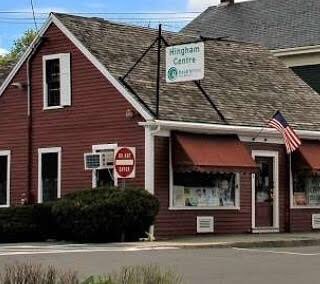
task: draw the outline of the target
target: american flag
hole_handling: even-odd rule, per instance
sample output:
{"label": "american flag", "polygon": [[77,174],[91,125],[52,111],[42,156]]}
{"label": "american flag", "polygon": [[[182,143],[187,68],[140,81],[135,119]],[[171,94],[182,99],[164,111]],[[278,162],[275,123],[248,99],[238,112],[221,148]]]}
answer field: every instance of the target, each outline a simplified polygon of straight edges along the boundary
{"label": "american flag", "polygon": [[292,128],[290,127],[288,123],[280,112],[281,111],[277,111],[273,117],[269,122],[269,126],[274,128],[276,129],[282,134],[286,148],[288,154],[295,151],[301,145],[301,141]]}

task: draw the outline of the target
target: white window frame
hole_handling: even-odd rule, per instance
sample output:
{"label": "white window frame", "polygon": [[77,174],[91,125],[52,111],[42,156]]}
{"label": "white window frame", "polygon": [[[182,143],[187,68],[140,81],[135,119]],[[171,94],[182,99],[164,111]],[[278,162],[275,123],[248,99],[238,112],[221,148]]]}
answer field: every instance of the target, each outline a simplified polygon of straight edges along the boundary
{"label": "white window frame", "polygon": [[169,145],[169,206],[168,210],[222,210],[240,210],[240,191],[241,187],[240,182],[240,173],[238,172],[233,172],[236,176],[236,181],[235,179],[236,184],[235,191],[235,206],[209,206],[211,207],[203,206],[199,207],[179,206],[180,207],[174,206],[173,197],[174,183],[173,178],[172,147],[172,140],[170,136]]}
{"label": "white window frame", "polygon": [[39,148],[38,151],[38,203],[42,203],[43,201],[43,192],[42,183],[43,185],[42,178],[42,154],[53,153],[57,153],[58,155],[58,172],[57,191],[57,198],[61,198],[61,164],[62,148],[60,147],[50,147],[48,148]]}
{"label": "white window frame", "polygon": [[[95,153],[100,150],[111,150],[115,151],[118,146],[118,144],[98,144],[96,145],[92,145],[92,152]],[[97,186],[96,174],[96,170],[92,170],[92,188],[96,188]],[[114,186],[117,187],[118,185],[118,179],[116,175],[114,174]],[[114,166],[110,166],[109,168],[114,168]],[[115,168],[113,171],[114,171],[115,174]]]}
{"label": "white window frame", "polygon": [[[253,150],[252,153],[252,158],[255,160],[256,157],[269,157],[273,158],[273,171],[274,179],[273,202],[273,224],[272,228],[278,231],[279,229],[279,222],[280,217],[279,206],[279,154],[277,151],[259,150]],[[252,176],[252,180],[251,189],[252,187],[251,198],[252,228],[253,230],[258,232],[260,227],[256,227],[255,208],[256,204],[255,195],[255,173],[253,173]]]}
{"label": "white window frame", "polygon": [[11,151],[9,150],[1,150],[0,152],[0,156],[6,156],[7,158],[7,190],[7,200],[6,204],[4,204],[0,205],[0,208],[5,208],[10,207],[10,192],[11,182],[10,178],[11,174]]}
{"label": "white window frame", "polygon": [[294,201],[294,197],[293,195],[294,191],[293,176],[292,172],[292,168],[291,167],[290,176],[290,209],[295,209],[293,210],[300,209],[320,209],[320,205],[295,205],[293,199]]}
{"label": "white window frame", "polygon": [[[58,53],[60,54],[44,55],[42,58],[43,68],[42,66],[43,82],[43,109],[46,110],[60,109],[71,105],[71,66],[70,53]],[[60,105],[58,106],[48,106],[48,90],[46,80],[46,61],[50,60],[54,60],[55,59],[59,59],[60,69]],[[67,91],[70,98],[68,103],[63,104],[62,99],[63,99],[63,95],[62,93],[64,89],[63,83],[62,72],[62,65],[61,63],[64,57],[68,56],[69,64],[68,76],[67,80],[69,81],[68,86],[64,87],[68,89],[64,90]]]}

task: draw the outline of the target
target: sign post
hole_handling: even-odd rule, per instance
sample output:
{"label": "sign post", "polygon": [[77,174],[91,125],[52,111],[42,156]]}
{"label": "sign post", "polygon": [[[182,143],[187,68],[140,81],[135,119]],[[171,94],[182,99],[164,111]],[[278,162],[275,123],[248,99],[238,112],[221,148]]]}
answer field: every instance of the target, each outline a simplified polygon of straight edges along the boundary
{"label": "sign post", "polygon": [[198,42],[196,43],[191,43],[187,44],[170,46],[166,48],[166,82],[171,83],[202,80],[204,77],[204,42]]}
{"label": "sign post", "polygon": [[118,147],[115,152],[115,156],[114,160],[115,166],[115,173],[117,177],[117,178],[121,178],[123,181],[123,188],[125,188],[125,180],[128,179],[135,178],[136,158],[136,151],[135,147]]}

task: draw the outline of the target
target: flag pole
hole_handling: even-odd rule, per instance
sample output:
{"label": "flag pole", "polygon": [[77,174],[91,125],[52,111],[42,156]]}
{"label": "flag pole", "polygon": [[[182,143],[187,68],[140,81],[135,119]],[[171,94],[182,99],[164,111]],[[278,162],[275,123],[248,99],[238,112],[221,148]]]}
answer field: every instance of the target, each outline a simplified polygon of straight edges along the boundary
{"label": "flag pole", "polygon": [[290,152],[289,155],[289,196],[288,201],[289,199],[288,214],[288,231],[291,232],[291,213],[292,201],[293,191],[293,183],[292,166],[292,152]]}
{"label": "flag pole", "polygon": [[272,116],[271,119],[267,120],[266,124],[263,126],[262,127],[259,131],[256,136],[252,138],[252,141],[254,141],[262,134],[263,130],[267,128],[267,126],[272,119],[279,111],[278,109]]}

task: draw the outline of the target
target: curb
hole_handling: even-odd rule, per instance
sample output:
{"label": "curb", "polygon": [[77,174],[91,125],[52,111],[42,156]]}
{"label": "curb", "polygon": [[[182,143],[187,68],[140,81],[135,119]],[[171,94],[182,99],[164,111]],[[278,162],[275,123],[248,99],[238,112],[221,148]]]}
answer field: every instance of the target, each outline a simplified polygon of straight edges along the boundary
{"label": "curb", "polygon": [[245,241],[210,243],[165,243],[156,245],[153,247],[171,247],[185,249],[213,248],[230,248],[234,247],[243,248],[252,248],[275,247],[292,247],[307,246],[311,246],[320,245],[320,239],[294,239],[292,240],[273,240],[245,242]]}

